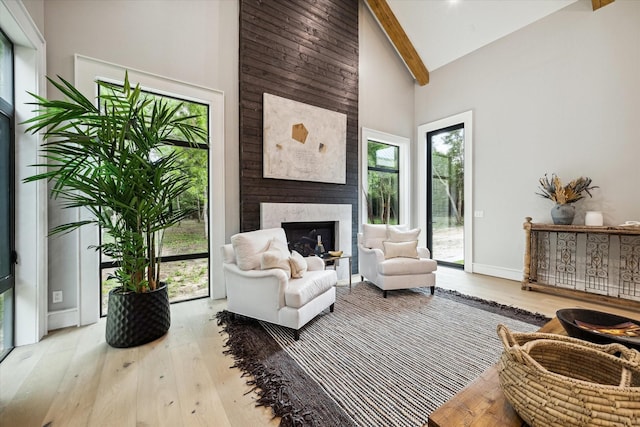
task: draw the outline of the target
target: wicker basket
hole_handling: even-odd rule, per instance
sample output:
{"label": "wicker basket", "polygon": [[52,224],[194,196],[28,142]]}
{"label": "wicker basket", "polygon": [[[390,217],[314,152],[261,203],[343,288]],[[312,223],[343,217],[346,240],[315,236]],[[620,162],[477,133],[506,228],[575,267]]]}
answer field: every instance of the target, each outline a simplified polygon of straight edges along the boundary
{"label": "wicker basket", "polygon": [[499,325],[497,330],[505,348],[498,364],[499,379],[505,395],[515,410],[531,427],[606,426],[640,426],[640,352],[618,344],[600,345],[560,335],[537,333],[512,333],[505,325]]}

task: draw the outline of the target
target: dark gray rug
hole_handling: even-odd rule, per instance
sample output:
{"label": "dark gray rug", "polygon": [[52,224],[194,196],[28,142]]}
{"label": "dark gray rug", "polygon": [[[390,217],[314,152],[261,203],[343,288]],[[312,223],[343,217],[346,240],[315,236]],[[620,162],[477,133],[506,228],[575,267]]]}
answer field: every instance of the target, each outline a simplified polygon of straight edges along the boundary
{"label": "dark gray rug", "polygon": [[389,292],[388,298],[382,298],[381,291],[369,283],[357,283],[351,289],[339,287],[334,314],[327,310],[304,327],[299,341],[294,341],[292,331],[278,326],[230,315],[225,311],[218,313],[218,322],[229,335],[226,353],[233,355],[236,364],[249,378],[248,383],[254,385],[259,395],[258,405],[272,406],[275,416],[281,417],[281,426],[421,426],[426,424],[429,414],[498,360],[503,348],[496,334],[496,326],[501,323],[515,331],[528,332],[535,330],[550,319],[543,316],[506,306],[465,296],[456,292],[438,289],[435,296],[430,295],[428,289],[414,289]]}

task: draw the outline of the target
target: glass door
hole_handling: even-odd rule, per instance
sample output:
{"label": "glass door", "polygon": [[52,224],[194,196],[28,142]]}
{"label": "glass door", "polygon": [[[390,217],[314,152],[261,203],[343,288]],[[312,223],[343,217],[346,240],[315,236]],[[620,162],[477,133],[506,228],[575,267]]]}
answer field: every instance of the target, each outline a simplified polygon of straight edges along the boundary
{"label": "glass door", "polygon": [[464,268],[464,124],[460,123],[452,126],[427,133],[427,197],[428,215],[427,245],[431,250],[433,259],[442,264],[455,267]]}

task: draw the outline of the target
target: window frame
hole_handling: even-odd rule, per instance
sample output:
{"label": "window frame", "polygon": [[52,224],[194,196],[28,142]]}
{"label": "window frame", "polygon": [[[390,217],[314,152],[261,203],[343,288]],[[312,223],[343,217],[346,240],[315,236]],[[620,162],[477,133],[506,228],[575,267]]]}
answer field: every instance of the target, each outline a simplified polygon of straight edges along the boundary
{"label": "window frame", "polygon": [[[397,203],[397,213],[396,215],[399,222],[400,215],[402,211],[400,204],[400,168],[399,163],[400,149],[398,146],[385,143],[369,139],[367,142],[367,159],[368,157],[369,146],[372,144],[379,144],[385,147],[385,149],[394,147],[397,161],[397,166],[392,167],[378,166],[379,165],[373,166],[367,162],[367,186],[369,183],[369,175],[372,173],[379,173],[381,177],[385,174],[391,174],[396,176],[396,181],[395,196]],[[367,206],[367,222],[369,222],[368,210]],[[368,194],[368,192],[364,194]]]}
{"label": "window frame", "polygon": [[398,177],[399,190],[398,199],[398,203],[399,215],[398,220],[399,224],[404,224],[411,225],[411,207],[410,203],[411,185],[410,175],[411,173],[410,160],[410,139],[363,127],[361,138],[361,154],[362,152],[361,175],[362,191],[360,195],[361,201],[361,224],[368,223],[367,207],[365,194],[366,195],[368,191],[368,147],[369,141],[372,141],[398,147],[399,152]]}

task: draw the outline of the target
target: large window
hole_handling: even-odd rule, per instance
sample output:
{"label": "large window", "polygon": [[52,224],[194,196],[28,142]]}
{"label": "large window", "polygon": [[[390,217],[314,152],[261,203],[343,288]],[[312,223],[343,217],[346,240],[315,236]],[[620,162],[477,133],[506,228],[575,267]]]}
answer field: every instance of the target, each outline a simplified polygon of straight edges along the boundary
{"label": "large window", "polygon": [[368,223],[394,224],[398,224],[399,220],[399,147],[383,143],[370,140],[368,143],[368,172],[367,211]]}
{"label": "large window", "polygon": [[4,358],[13,347],[14,317],[13,305],[14,301],[14,212],[14,152],[13,147],[14,135],[13,56],[13,46],[6,36],[0,31],[0,361]]}
{"label": "large window", "polygon": [[410,207],[409,203],[410,185],[409,148],[410,141],[405,138],[369,129],[362,128],[362,180],[363,184],[362,199],[362,223],[410,224]]}
{"label": "large window", "polygon": [[[160,279],[167,283],[170,302],[174,302],[209,296],[209,240],[210,232],[208,228],[209,220],[209,151],[207,145],[181,140],[177,138],[169,140],[163,150],[180,151],[182,171],[191,181],[191,188],[180,199],[175,201],[176,205],[191,212],[189,217],[164,232],[161,248],[162,265]],[[184,116],[197,116],[194,123],[209,134],[209,110],[207,105],[176,98],[145,92],[146,96],[160,98],[170,104],[181,105]],[[110,278],[117,267],[116,262],[101,253],[101,314],[105,315],[107,311],[108,291],[119,284]],[[101,233],[102,242],[110,237]]]}

